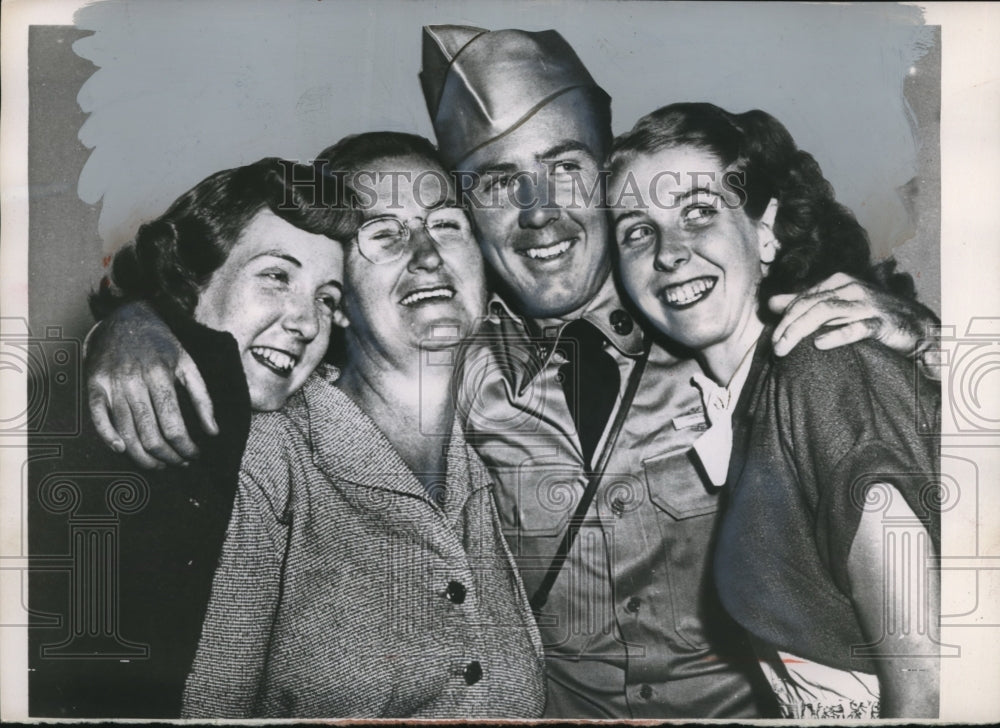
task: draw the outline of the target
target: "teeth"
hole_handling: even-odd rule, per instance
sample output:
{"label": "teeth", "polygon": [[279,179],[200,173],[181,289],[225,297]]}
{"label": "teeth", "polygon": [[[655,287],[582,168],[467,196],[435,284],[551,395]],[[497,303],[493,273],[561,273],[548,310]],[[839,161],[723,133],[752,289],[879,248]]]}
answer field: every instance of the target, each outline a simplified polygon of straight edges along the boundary
{"label": "teeth", "polygon": [[573,240],[565,240],[558,243],[546,247],[534,248],[530,248],[525,251],[526,255],[533,259],[550,259],[558,256],[566,252],[572,245]]}
{"label": "teeth", "polygon": [[254,347],[250,350],[256,358],[274,369],[280,373],[287,373],[292,370],[296,362],[296,358],[284,352],[264,347]]}
{"label": "teeth", "polygon": [[404,305],[413,305],[428,299],[441,298],[449,301],[454,296],[454,292],[451,288],[442,287],[439,288],[417,291],[406,296],[401,302]]}
{"label": "teeth", "polygon": [[679,285],[667,287],[664,292],[664,297],[667,303],[677,305],[685,305],[693,302],[702,297],[707,292],[714,288],[715,280],[710,278],[700,278]]}

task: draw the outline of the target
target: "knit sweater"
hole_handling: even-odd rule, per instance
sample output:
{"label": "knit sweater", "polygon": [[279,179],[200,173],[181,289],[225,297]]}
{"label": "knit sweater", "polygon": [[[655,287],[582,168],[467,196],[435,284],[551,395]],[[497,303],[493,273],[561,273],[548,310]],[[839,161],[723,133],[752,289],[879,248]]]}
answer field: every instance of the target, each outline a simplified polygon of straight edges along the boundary
{"label": "knit sweater", "polygon": [[734,441],[725,494],[727,499],[715,554],[715,577],[722,602],[731,615],[754,636],[780,650],[840,669],[875,673],[873,659],[857,655],[851,648],[869,643],[855,614],[847,570],[848,557],[864,508],[885,507],[887,499],[903,497],[939,553],[940,537],[938,432],[940,393],[934,383],[921,378],[913,362],[872,341],[828,351],[818,351],[810,340],[802,343],[781,360],[772,355],[769,330],[758,341],[750,373],[733,416]]}

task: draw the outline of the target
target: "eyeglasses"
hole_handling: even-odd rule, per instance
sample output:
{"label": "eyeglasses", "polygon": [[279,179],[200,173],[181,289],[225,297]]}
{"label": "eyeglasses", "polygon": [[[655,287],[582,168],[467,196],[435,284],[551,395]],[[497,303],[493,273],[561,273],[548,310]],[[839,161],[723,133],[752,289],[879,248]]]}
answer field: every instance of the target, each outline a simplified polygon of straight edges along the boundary
{"label": "eyeglasses", "polygon": [[[409,225],[394,217],[380,217],[365,222],[359,229],[356,236],[359,250],[366,259],[375,264],[387,264],[400,259],[406,251],[412,232]],[[423,228],[439,247],[444,248],[456,247],[471,242],[473,237],[468,217],[461,208],[443,207],[428,212],[422,223]]]}

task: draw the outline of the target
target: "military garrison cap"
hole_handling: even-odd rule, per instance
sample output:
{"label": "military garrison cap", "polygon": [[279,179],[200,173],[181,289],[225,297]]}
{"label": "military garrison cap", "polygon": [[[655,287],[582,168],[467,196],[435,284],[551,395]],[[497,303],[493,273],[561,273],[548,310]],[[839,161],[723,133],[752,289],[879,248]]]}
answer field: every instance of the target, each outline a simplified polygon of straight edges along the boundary
{"label": "military garrison cap", "polygon": [[421,83],[441,153],[448,164],[454,164],[490,142],[516,128],[547,103],[573,88],[592,88],[607,99],[607,95],[596,83],[571,47],[559,33],[553,30],[530,32],[515,29],[491,31],[475,27],[440,25],[423,27],[423,42]]}

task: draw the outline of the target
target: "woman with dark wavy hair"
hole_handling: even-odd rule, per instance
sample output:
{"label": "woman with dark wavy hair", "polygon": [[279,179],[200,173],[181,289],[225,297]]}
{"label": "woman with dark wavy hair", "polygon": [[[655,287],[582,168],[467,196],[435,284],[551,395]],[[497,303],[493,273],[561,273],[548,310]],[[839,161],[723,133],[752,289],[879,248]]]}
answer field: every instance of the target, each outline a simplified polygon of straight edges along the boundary
{"label": "woman with dark wavy hair", "polygon": [[343,260],[342,244],[353,232],[354,211],[330,209],[302,196],[302,190],[290,182],[311,169],[296,171],[293,162],[268,157],[255,163],[213,174],[179,197],[162,216],[140,227],[134,241],[114,255],[110,274],[90,302],[98,319],[124,300],[146,300],[176,328],[192,321],[235,337],[253,409],[263,411],[278,409],[323,359],[334,320],[344,322],[339,309]]}
{"label": "woman with dark wavy hair", "polygon": [[[307,381],[323,359],[332,328],[344,321],[340,306],[345,242],[354,233],[356,212],[324,209],[288,182],[309,172],[277,158],[269,158],[211,175],[180,196],[163,214],[139,228],[134,239],[114,255],[109,273],[90,302],[98,319],[125,301],[144,300],[158,312],[186,348],[205,381],[219,428],[212,437],[205,426],[197,429],[194,408],[181,404],[202,455],[187,468],[132,475],[128,479],[141,482],[149,502],[120,523],[116,604],[121,637],[148,650],[144,659],[40,661],[38,678],[58,684],[64,708],[73,717],[179,717],[184,684],[191,669],[209,600],[210,588],[236,496],[239,470],[251,427],[251,412],[277,410]],[[132,463],[109,461],[105,451],[85,437],[65,456],[85,471],[133,474]],[[140,422],[148,413],[126,406],[122,414]]]}
{"label": "woman with dark wavy hair", "polygon": [[[709,103],[667,105],[643,118],[613,145],[611,191],[620,276],[629,296],[659,331],[694,354],[705,374],[692,383],[701,390],[709,426],[693,449],[713,486],[725,486],[726,510],[717,535],[713,574],[723,604],[749,634],[784,715],[797,718],[937,717],[938,701],[937,628],[940,584],[926,561],[939,551],[939,516],[936,501],[938,391],[915,383],[915,365],[873,341],[824,352],[807,343],[780,359],[772,355],[772,320],[763,301],[774,294],[798,292],[838,271],[912,294],[912,280],[871,261],[867,235],[849,211],[837,202],[813,157],[798,149],[784,126],[761,110],[734,115]],[[906,523],[908,531],[895,549],[884,525]]]}

